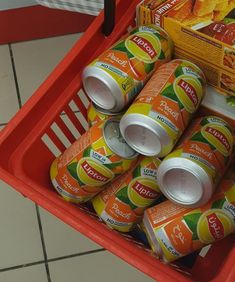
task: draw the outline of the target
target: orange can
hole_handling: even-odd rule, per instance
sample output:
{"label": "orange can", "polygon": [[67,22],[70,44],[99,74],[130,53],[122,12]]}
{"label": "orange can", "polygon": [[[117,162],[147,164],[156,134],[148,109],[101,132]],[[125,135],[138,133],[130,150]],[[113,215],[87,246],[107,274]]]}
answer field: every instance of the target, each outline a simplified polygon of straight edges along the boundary
{"label": "orange can", "polygon": [[160,160],[154,157],[147,157],[141,156],[135,166],[129,171],[107,185],[105,189],[92,200],[93,206],[100,218],[108,225],[112,228],[124,232],[128,232],[134,228],[137,223],[141,220],[145,209],[153,204],[161,195],[160,191],[158,187],[156,175]]}
{"label": "orange can", "polygon": [[131,147],[141,154],[148,156],[153,156],[164,157],[170,152],[184,131],[200,105],[205,92],[205,78],[203,72],[194,64],[185,60],[173,60],[158,68],[132,104],[122,117],[120,124],[120,129],[124,138]]}
{"label": "orange can", "polygon": [[85,202],[89,200],[102,190],[104,185],[119,175],[122,174],[133,166],[137,160],[138,154],[126,144],[119,131],[119,119],[112,118],[105,121],[100,121],[92,127],[76,141],[61,155],[54,160],[50,169],[50,175],[52,183],[57,192],[66,200],[77,203]]}
{"label": "orange can", "polygon": [[196,119],[185,135],[177,148],[166,156],[159,167],[158,174],[158,180],[159,186],[164,195],[170,200],[180,205],[186,206],[191,208],[201,206],[208,202],[212,196],[218,183],[224,174],[232,158],[234,150],[233,133],[232,127],[225,121],[219,117],[215,116],[207,116]]}
{"label": "orange can", "polygon": [[136,27],[126,36],[122,38],[109,49],[105,51],[89,65],[84,70],[82,75],[83,85],[87,94],[93,102],[101,108],[113,112],[119,112],[124,110],[133,100],[140,91],[155,69],[164,63],[170,60],[173,52],[173,45],[171,40],[165,31],[155,25],[149,25]]}
{"label": "orange can", "polygon": [[88,108],[87,111],[87,118],[88,124],[90,127],[97,123],[98,122],[102,120],[104,120],[109,118],[115,116],[118,118],[121,118],[123,114],[123,112],[119,113],[114,113],[107,111],[103,109],[102,109],[93,103],[90,103]]}
{"label": "orange can", "polygon": [[168,200],[154,207],[147,209],[145,212],[143,220],[143,228],[153,251],[161,259],[166,262],[171,262],[202,248],[207,245],[224,238],[235,231],[235,182],[230,179],[222,181],[217,192],[207,204],[197,209],[190,209],[175,204]]}

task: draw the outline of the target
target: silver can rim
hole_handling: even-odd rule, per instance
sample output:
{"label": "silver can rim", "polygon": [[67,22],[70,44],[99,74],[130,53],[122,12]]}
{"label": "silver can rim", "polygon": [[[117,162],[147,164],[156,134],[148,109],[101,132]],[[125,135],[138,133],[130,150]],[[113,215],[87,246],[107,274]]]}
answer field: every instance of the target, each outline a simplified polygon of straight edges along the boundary
{"label": "silver can rim", "polygon": [[[186,158],[180,157],[168,158],[170,159],[163,160],[158,169],[157,174],[158,184],[160,189],[165,196],[170,200],[177,204],[185,207],[196,208],[201,206],[207,203],[211,198],[215,189],[215,185],[213,183],[211,178],[201,166],[193,161]],[[186,202],[178,198],[171,193],[164,183],[165,183],[164,178],[165,174],[173,169],[182,169],[196,177],[199,183],[201,183],[201,187],[202,191],[201,196],[197,200],[193,200]]]}
{"label": "silver can rim", "polygon": [[[133,155],[127,157],[125,156],[121,153],[116,151],[116,149],[110,146],[109,142],[108,142],[106,137],[105,134],[105,130],[108,124],[112,122],[118,122],[120,126],[120,120],[121,118],[116,117],[112,117],[110,118],[106,120],[105,120],[103,128],[103,137],[106,144],[112,152],[113,152],[117,155],[125,159],[131,160],[136,158],[136,157],[140,154],[136,151],[126,142],[126,145],[133,151]],[[125,140],[123,137],[123,136],[121,137]]]}
{"label": "silver can rim", "polygon": [[[137,113],[132,113],[134,114],[127,114],[122,117],[120,123],[120,127],[121,133],[123,137],[129,145],[130,146],[136,151],[143,155],[148,156],[156,157],[160,155],[164,146],[168,146],[171,142],[169,135],[166,132],[162,126],[153,119],[145,115]],[[154,153],[149,153],[140,149],[135,146],[131,140],[127,137],[126,133],[127,127],[133,125],[142,126],[150,131],[155,134],[158,140],[159,148],[160,146],[159,150]],[[144,123],[144,119],[150,123],[151,125]],[[129,124],[128,124],[131,120],[132,122],[133,123]],[[165,137],[161,138],[161,135]]]}
{"label": "silver can rim", "polygon": [[[125,106],[125,103],[124,96],[117,82],[116,81],[109,73],[102,69],[98,67],[94,66],[87,66],[83,71],[82,76],[83,86],[85,91],[93,103],[97,105],[99,107],[112,112],[118,112],[122,111]],[[97,94],[95,90],[90,90],[86,80],[90,78],[93,78],[98,80],[107,87],[108,90],[113,101],[113,106],[108,107],[104,107],[104,103],[103,105],[96,97]]]}

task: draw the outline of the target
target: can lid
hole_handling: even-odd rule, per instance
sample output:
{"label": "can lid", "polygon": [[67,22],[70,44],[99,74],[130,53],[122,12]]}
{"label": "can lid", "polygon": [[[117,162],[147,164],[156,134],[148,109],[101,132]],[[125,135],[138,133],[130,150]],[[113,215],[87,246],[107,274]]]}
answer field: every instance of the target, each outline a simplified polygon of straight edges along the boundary
{"label": "can lid", "polygon": [[120,119],[116,118],[111,118],[105,122],[104,129],[104,138],[106,143],[111,150],[116,154],[126,159],[132,159],[134,158],[139,154],[131,148],[126,142],[122,136],[120,130],[119,126],[120,122]]}
{"label": "can lid", "polygon": [[82,81],[83,79],[83,85],[86,92],[90,99],[99,107],[106,110],[115,112],[121,111],[125,105],[124,96],[120,88],[117,83],[111,75],[104,70],[100,68],[93,66],[89,66],[84,69],[83,74]]}
{"label": "can lid", "polygon": [[169,199],[177,204],[188,207],[195,208],[203,205],[207,203],[210,199],[214,191],[214,186],[211,179],[204,169],[196,163],[188,159],[184,158],[174,157],[176,158],[170,158],[166,160],[163,160],[158,169],[157,174],[158,184],[163,194]]}
{"label": "can lid", "polygon": [[136,151],[143,155],[148,156],[160,156],[164,147],[169,146],[170,138],[163,128],[157,123],[152,119],[144,115],[138,114],[128,114],[123,116],[120,122],[120,129],[123,136],[127,143]]}

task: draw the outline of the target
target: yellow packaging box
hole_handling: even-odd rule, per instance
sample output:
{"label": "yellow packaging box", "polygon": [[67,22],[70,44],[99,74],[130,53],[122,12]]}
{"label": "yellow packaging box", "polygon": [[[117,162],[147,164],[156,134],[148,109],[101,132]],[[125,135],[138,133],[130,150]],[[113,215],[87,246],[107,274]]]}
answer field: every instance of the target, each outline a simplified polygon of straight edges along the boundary
{"label": "yellow packaging box", "polygon": [[207,81],[208,84],[214,87],[221,93],[225,95],[235,96],[235,74],[227,71],[224,69],[222,69],[217,66],[191,54],[192,53],[188,53],[183,50],[176,47],[175,49],[174,56],[176,58],[185,59],[190,61],[194,63],[199,67],[201,68],[204,73],[206,77]]}
{"label": "yellow packaging box", "polygon": [[[230,95],[235,95],[235,49],[233,43],[235,47],[235,0],[213,0],[215,1],[204,0],[156,1],[142,1],[139,5],[137,15],[139,24],[154,23],[164,28],[172,39],[176,49],[184,51],[187,55],[189,60],[197,58],[203,62],[208,82],[224,93]],[[156,8],[151,9],[155,2]]]}

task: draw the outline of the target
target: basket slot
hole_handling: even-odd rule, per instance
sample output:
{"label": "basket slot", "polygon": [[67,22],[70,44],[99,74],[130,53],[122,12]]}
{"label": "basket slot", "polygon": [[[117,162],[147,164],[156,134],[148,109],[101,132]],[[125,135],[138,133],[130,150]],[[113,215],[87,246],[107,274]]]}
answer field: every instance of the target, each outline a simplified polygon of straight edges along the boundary
{"label": "basket slot", "polygon": [[51,139],[47,134],[44,134],[41,139],[43,142],[51,152],[53,155],[57,157],[58,156],[61,154],[61,151],[56,147],[54,143]]}
{"label": "basket slot", "polygon": [[60,153],[64,152],[66,148],[64,144],[62,143],[60,139],[50,127],[47,131],[47,134],[48,136],[54,144],[58,149],[60,152]]}
{"label": "basket slot", "polygon": [[82,89],[77,93],[78,94],[73,97],[74,102],[80,110],[80,111],[85,119],[87,119],[87,110],[89,103],[89,101],[86,95]]}
{"label": "basket slot", "polygon": [[86,131],[87,131],[89,127],[88,128],[88,124],[87,120],[86,120],[81,112],[77,112],[75,113],[76,117],[80,120],[79,121],[85,130]]}
{"label": "basket slot", "polygon": [[80,135],[76,128],[73,125],[67,116],[67,115],[63,114],[65,115],[60,116],[56,121],[57,124],[62,131],[66,136],[70,142],[72,144]]}
{"label": "basket slot", "polygon": [[[74,112],[76,117],[78,120],[82,125],[85,130],[89,129],[88,128],[87,117],[86,119],[87,115],[86,113],[87,111],[86,109],[82,103],[81,99],[80,102],[78,105],[77,107],[77,105],[74,100],[74,99],[70,101],[69,106],[73,111]],[[82,111],[80,110],[85,111],[84,113],[80,112]],[[75,96],[77,96],[76,94]]]}
{"label": "basket slot", "polygon": [[199,253],[199,256],[204,257],[205,257],[212,246],[213,245],[207,245],[209,246],[205,246],[204,249],[203,247]]}
{"label": "basket slot", "polygon": [[68,148],[71,144],[71,143],[63,132],[57,124],[56,122],[53,122],[51,126],[51,128],[63,144],[66,147],[64,148]]}
{"label": "basket slot", "polygon": [[73,110],[67,105],[66,105],[64,109],[65,114],[69,117],[70,120],[81,135],[85,132],[84,124],[83,126],[82,124],[76,115],[79,115],[79,113],[77,113],[75,114]]}

